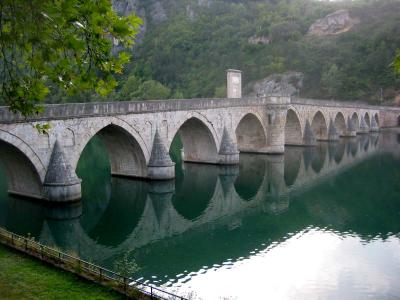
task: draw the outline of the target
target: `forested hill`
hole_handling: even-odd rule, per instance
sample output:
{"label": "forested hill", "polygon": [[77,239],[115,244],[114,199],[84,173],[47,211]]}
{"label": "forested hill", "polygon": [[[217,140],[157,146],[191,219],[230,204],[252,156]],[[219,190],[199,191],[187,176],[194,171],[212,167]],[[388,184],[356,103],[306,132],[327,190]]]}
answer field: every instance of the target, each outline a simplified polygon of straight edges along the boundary
{"label": "forested hill", "polygon": [[135,58],[120,80],[120,87],[112,97],[120,100],[139,99],[225,96],[225,69],[233,68],[242,70],[246,93],[286,89],[290,92],[305,97],[335,99],[359,99],[377,103],[382,96],[386,102],[393,101],[397,97],[400,103],[400,79],[396,80],[391,63],[400,44],[400,1],[391,0],[335,2],[328,2],[307,0],[144,0],[113,0],[113,7],[121,14],[128,14],[134,11],[146,21],[134,50]]}

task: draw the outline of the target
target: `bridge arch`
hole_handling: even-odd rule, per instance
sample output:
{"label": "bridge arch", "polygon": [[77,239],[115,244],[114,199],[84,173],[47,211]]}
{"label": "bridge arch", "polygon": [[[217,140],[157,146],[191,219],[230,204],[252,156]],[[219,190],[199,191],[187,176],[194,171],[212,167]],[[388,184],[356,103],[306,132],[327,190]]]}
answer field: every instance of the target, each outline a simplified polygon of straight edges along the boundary
{"label": "bridge arch", "polygon": [[46,174],[46,168],[44,164],[37,154],[36,153],[26,142],[14,135],[0,129],[0,142],[3,142],[13,146],[26,156],[26,158],[31,162],[39,176],[42,182],[43,182]]}
{"label": "bridge arch", "polygon": [[18,147],[4,140],[0,139],[0,166],[4,169],[7,180],[7,184],[8,192],[12,194],[34,198],[43,198],[43,190],[42,179],[32,159],[26,153],[26,148],[22,147]]}
{"label": "bridge arch", "polygon": [[364,115],[364,118],[366,123],[369,129],[371,126],[371,122],[370,117],[368,112],[367,111]]}
{"label": "bridge arch", "polygon": [[327,138],[327,124],[326,119],[321,111],[317,111],[314,116],[312,120],[311,127],[315,136],[317,140],[326,140]]}
{"label": "bridge arch", "polygon": [[[181,138],[183,149],[183,160],[188,162],[211,163],[218,163],[218,152],[217,141],[214,130],[210,124],[205,122],[196,116],[192,116],[184,121],[178,128],[174,135],[174,140],[177,135]],[[171,143],[169,147],[173,144]]]}
{"label": "bridge arch", "polygon": [[301,126],[300,119],[297,112],[293,109],[289,108],[287,112],[285,126],[285,145],[301,145],[303,141],[303,135]]}
{"label": "bridge arch", "polygon": [[379,116],[377,112],[376,114],[375,112],[374,117],[377,125],[380,126]]}
{"label": "bridge arch", "polygon": [[148,152],[142,139],[129,127],[122,122],[117,123],[111,122],[105,124],[96,131],[82,144],[72,168],[76,169],[79,160],[86,146],[94,136],[98,136],[103,143],[108,153],[111,170],[112,175],[143,178],[147,176],[147,170]]}
{"label": "bridge arch", "polygon": [[356,130],[357,131],[359,130],[360,126],[360,120],[358,114],[355,112],[354,112],[351,117],[351,121],[353,122],[354,127]]}
{"label": "bridge arch", "polygon": [[342,112],[338,112],[334,120],[334,125],[339,135],[340,136],[344,135],[346,131],[346,122],[344,116]]}
{"label": "bridge arch", "polygon": [[258,116],[253,113],[246,113],[240,120],[235,130],[238,148],[239,152],[256,152],[263,148],[267,146],[267,140],[264,128]]}

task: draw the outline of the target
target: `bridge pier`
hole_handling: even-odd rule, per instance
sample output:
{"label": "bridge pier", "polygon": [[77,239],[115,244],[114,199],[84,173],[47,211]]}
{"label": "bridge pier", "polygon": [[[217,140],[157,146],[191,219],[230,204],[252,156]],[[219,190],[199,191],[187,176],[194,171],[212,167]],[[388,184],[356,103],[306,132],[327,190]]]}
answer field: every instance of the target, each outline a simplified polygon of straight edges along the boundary
{"label": "bridge pier", "polygon": [[218,164],[223,165],[232,165],[239,164],[239,152],[237,148],[237,145],[233,140],[229,134],[228,130],[224,127],[223,133],[221,141],[220,149],[219,153]]}
{"label": "bridge pier", "polygon": [[353,121],[350,117],[348,117],[347,122],[347,126],[345,131],[342,136],[347,137],[354,137],[358,134],[357,133],[354,122]]}
{"label": "bridge pier", "polygon": [[361,119],[359,131],[357,133],[361,134],[365,134],[369,133],[370,129],[367,124],[364,117],[365,116],[361,116]]}
{"label": "bridge pier", "polygon": [[43,186],[44,199],[53,202],[69,202],[79,200],[81,197],[81,180],[77,176],[75,172],[69,163],[57,139],[53,148]]}
{"label": "bridge pier", "polygon": [[303,145],[306,146],[314,146],[317,144],[316,139],[316,138],[311,127],[311,125],[308,119],[306,121],[304,132],[303,141]]}
{"label": "bridge pier", "polygon": [[373,132],[378,132],[379,130],[379,126],[374,116],[373,118],[372,116],[371,120],[371,124],[370,131]]}
{"label": "bridge pier", "polygon": [[159,133],[157,128],[155,133],[151,155],[148,165],[148,178],[154,180],[167,180],[175,178],[175,163],[171,159],[169,154]]}
{"label": "bridge pier", "polygon": [[330,121],[328,131],[327,141],[338,141],[339,139],[339,134],[336,128],[332,119],[330,119]]}
{"label": "bridge pier", "polygon": [[287,109],[287,105],[271,105],[266,108],[268,115],[267,138],[267,146],[261,151],[270,154],[283,154],[285,149],[285,128]]}

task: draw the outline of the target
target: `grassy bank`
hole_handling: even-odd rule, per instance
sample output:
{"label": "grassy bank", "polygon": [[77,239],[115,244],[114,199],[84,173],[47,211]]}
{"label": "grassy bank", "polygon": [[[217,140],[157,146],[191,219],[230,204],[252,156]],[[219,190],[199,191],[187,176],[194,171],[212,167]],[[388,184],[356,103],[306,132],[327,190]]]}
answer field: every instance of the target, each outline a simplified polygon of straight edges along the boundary
{"label": "grassy bank", "polygon": [[55,268],[4,246],[0,244],[0,299],[97,299],[125,299],[124,297],[115,292],[90,282],[84,280],[73,274]]}

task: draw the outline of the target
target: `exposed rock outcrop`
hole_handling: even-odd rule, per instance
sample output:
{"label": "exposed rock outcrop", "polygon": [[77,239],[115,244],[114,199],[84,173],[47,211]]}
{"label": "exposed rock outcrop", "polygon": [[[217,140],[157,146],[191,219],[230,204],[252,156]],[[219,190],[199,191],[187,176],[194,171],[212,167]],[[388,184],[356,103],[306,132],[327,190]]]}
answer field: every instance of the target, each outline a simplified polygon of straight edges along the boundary
{"label": "exposed rock outcrop", "polygon": [[328,15],[321,19],[319,19],[312,24],[309,29],[308,35],[314,36],[318,36],[337,35],[348,31],[353,28],[353,26],[361,22],[359,19],[351,16],[348,10],[338,10]]}
{"label": "exposed rock outcrop", "polygon": [[256,45],[257,44],[269,44],[270,42],[270,41],[269,37],[265,36],[261,36],[253,35],[255,36],[251,36],[248,40],[248,43]]}
{"label": "exposed rock outcrop", "polygon": [[250,96],[272,94],[297,95],[302,87],[303,83],[304,74],[300,72],[294,72],[293,71],[280,74],[274,74],[269,76],[265,78],[249,84],[245,89]]}

